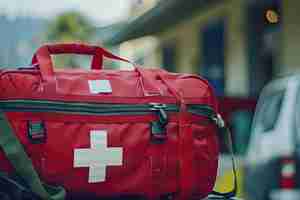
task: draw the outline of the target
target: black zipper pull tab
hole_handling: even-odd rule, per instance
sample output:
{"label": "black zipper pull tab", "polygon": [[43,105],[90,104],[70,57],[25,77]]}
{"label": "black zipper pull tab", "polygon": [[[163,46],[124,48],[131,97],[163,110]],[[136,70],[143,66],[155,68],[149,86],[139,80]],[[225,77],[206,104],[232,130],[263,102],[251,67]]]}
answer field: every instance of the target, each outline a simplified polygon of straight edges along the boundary
{"label": "black zipper pull tab", "polygon": [[154,143],[161,143],[167,138],[166,131],[166,126],[168,122],[168,118],[167,114],[165,110],[166,106],[165,104],[151,103],[151,110],[155,111],[157,114],[159,119],[156,121],[151,122],[151,138]]}

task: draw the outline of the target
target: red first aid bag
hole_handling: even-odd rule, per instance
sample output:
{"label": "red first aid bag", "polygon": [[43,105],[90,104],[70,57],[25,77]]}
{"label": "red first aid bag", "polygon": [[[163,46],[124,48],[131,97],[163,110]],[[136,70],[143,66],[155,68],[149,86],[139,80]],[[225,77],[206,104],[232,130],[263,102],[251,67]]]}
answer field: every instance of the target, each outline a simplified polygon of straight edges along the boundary
{"label": "red first aid bag", "polygon": [[[218,164],[217,124],[218,120],[216,99],[208,82],[196,75],[171,73],[160,69],[147,69],[136,67],[132,71],[110,70],[102,69],[103,57],[128,62],[128,61],[112,54],[100,47],[81,44],[55,44],[43,46],[34,54],[31,67],[2,70],[0,74],[0,154],[0,171],[19,175],[30,190],[43,199],[63,199],[65,195],[69,196],[80,195],[93,195],[97,197],[140,196],[155,199],[168,195],[180,200],[205,198],[212,190],[215,182]],[[55,70],[50,57],[55,54],[81,54],[93,56],[90,70],[74,69]],[[44,182],[53,186],[61,186],[66,190],[62,192],[60,188],[47,186]]]}

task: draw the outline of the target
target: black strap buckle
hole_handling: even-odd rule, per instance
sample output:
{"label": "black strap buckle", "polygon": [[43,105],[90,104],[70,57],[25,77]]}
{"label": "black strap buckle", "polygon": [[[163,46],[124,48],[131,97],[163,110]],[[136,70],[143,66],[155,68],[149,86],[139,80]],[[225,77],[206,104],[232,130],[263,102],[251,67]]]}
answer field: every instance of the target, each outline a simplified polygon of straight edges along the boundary
{"label": "black strap buckle", "polygon": [[160,143],[164,142],[167,137],[166,125],[168,124],[168,118],[167,114],[164,109],[165,105],[161,104],[155,104],[153,107],[156,112],[158,116],[158,121],[155,121],[151,123],[151,138],[154,143]]}
{"label": "black strap buckle", "polygon": [[31,142],[35,144],[37,144],[44,143],[46,140],[46,130],[45,125],[43,121],[28,121],[28,137]]}

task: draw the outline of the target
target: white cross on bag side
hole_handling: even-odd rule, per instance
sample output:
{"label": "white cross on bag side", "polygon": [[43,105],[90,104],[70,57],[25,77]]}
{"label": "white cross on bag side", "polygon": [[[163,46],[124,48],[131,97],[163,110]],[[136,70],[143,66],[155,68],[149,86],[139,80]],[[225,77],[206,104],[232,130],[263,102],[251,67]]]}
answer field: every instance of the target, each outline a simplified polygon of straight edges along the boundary
{"label": "white cross on bag side", "polygon": [[78,149],[74,149],[74,168],[81,167],[89,167],[89,177],[88,182],[93,183],[104,182],[106,179],[106,166],[121,166],[123,158],[123,148],[119,147],[113,147],[107,148],[107,131],[103,130],[90,130],[90,139],[91,149],[85,149],[82,148]]}

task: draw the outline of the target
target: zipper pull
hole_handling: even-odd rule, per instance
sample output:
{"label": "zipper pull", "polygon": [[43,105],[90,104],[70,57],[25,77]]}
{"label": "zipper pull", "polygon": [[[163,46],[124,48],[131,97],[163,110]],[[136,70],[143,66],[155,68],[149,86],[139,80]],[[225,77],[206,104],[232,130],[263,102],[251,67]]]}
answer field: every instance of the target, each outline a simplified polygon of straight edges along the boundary
{"label": "zipper pull", "polygon": [[159,120],[157,121],[151,122],[151,135],[153,142],[158,143],[159,143],[163,142],[166,138],[167,137],[166,132],[166,126],[168,122],[168,117],[166,112],[164,109],[166,108],[166,104],[152,103],[149,105],[151,106],[151,110],[156,111],[156,112],[158,115]]}
{"label": "zipper pull", "polygon": [[218,130],[218,134],[221,135],[226,135],[227,133],[227,128],[224,120],[220,114],[217,114],[216,117],[213,118],[214,121],[217,126]]}
{"label": "zipper pull", "polygon": [[167,114],[164,109],[166,108],[166,105],[164,104],[152,104],[154,110],[156,110],[158,112],[159,120],[160,123],[165,126],[168,122],[168,119]]}
{"label": "zipper pull", "polygon": [[225,122],[221,115],[218,113],[214,119],[215,122],[219,129],[220,128],[225,128]]}

